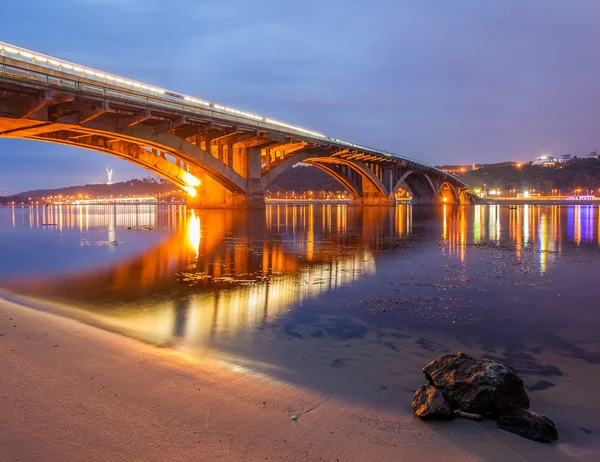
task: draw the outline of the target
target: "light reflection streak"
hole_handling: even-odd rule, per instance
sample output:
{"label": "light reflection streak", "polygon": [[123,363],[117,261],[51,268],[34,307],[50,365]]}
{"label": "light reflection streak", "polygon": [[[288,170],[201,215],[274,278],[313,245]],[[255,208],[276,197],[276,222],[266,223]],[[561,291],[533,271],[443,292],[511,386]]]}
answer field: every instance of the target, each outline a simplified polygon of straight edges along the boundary
{"label": "light reflection streak", "polygon": [[539,251],[540,267],[540,271],[542,274],[546,272],[547,268],[547,257],[548,233],[547,218],[545,214],[542,214],[540,218],[539,235]]}
{"label": "light reflection streak", "polygon": [[530,220],[530,206],[528,205],[524,205],[523,210],[523,235],[522,244],[524,248],[528,247],[529,241],[530,223],[529,218]]}
{"label": "light reflection streak", "polygon": [[200,218],[196,216],[194,211],[192,210],[187,226],[187,232],[188,242],[192,249],[194,249],[195,255],[197,259],[199,250],[201,237],[201,225]]}
{"label": "light reflection streak", "polygon": [[573,220],[573,226],[574,242],[579,246],[581,243],[581,206],[578,205],[573,208],[574,215]]}
{"label": "light reflection streak", "polygon": [[448,216],[447,218],[448,213],[448,209],[446,204],[444,204],[443,207],[443,220],[442,235],[442,239],[447,240],[448,236]]}
{"label": "light reflection streak", "polygon": [[482,206],[477,204],[474,208],[473,232],[473,239],[474,243],[479,243],[481,240],[481,228],[482,210]]}

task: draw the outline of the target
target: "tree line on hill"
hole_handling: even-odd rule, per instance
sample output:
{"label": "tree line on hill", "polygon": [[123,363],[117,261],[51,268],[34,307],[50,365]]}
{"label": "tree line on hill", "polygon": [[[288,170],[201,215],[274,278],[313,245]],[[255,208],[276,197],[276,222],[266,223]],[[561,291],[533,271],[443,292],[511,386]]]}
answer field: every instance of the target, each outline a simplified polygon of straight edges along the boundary
{"label": "tree line on hill", "polygon": [[503,192],[514,189],[520,192],[528,190],[534,190],[544,194],[551,194],[555,189],[565,194],[572,194],[578,189],[582,191],[593,190],[597,191],[600,186],[600,161],[595,159],[575,159],[569,162],[553,167],[547,167],[531,164],[523,164],[520,168],[515,164],[499,164],[486,166],[477,170],[468,171],[458,177],[472,188],[484,189],[488,190],[499,189]]}
{"label": "tree line on hill", "polygon": [[72,186],[63,188],[32,190],[23,192],[12,196],[0,197],[0,203],[14,203],[38,201],[43,198],[61,196],[65,198],[84,198],[88,197],[93,198],[125,197],[132,196],[148,196],[181,195],[180,189],[168,181],[163,179],[146,178],[142,179],[133,179],[123,182],[115,183],[110,185],[106,184],[92,184],[80,186]]}

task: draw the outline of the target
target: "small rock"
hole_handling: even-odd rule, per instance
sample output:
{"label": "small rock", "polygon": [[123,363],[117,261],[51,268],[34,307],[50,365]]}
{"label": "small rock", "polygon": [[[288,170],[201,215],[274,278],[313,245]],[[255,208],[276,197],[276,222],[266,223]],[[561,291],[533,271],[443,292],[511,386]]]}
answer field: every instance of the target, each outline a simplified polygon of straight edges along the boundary
{"label": "small rock", "polygon": [[425,420],[450,420],[454,418],[454,414],[449,404],[440,390],[430,385],[421,385],[415,392],[412,402],[412,406],[414,411],[417,416]]}
{"label": "small rock", "polygon": [[502,415],[501,415],[497,422],[498,427],[502,429],[516,434],[524,438],[546,443],[552,442],[558,439],[558,432],[553,422],[547,416],[524,409],[518,409]]}
{"label": "small rock", "polygon": [[298,420],[298,416],[296,415],[292,415],[291,418],[292,421],[296,421]]}
{"label": "small rock", "polygon": [[463,411],[459,409],[454,411],[455,415],[459,417],[471,420],[479,421],[483,420],[483,418],[481,414],[469,413]]}
{"label": "small rock", "polygon": [[330,364],[331,367],[340,367],[344,365],[345,361],[342,359],[340,358],[336,358],[338,359],[333,360]]}
{"label": "small rock", "polygon": [[524,387],[523,380],[507,365],[484,358],[479,358],[463,353],[441,355],[423,368],[423,372],[431,384],[440,389],[452,408],[472,413],[496,415],[516,409],[529,409],[530,402]]}

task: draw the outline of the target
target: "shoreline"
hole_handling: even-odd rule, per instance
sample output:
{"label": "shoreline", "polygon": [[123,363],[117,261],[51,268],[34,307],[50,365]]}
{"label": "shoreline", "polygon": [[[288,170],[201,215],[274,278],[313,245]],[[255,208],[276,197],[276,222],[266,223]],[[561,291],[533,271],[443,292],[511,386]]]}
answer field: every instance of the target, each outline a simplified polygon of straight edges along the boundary
{"label": "shoreline", "polygon": [[0,359],[3,372],[0,376],[0,460],[137,460],[141,461],[192,460],[300,460],[353,461],[420,460],[436,457],[446,461],[511,460],[593,460],[593,448],[574,447],[570,441],[549,445],[529,441],[497,429],[493,421],[480,423],[462,420],[428,423],[415,418],[408,403],[384,411],[330,397],[306,388],[254,373],[228,362],[189,356],[172,348],[160,348],[61,316],[33,309],[0,299]]}
{"label": "shoreline", "polygon": [[550,206],[557,205],[574,205],[591,206],[600,205],[600,199],[581,201],[583,200],[569,200],[547,199],[526,199],[528,200],[520,199],[494,199],[488,201],[485,205],[506,205],[510,206],[527,205],[546,205]]}

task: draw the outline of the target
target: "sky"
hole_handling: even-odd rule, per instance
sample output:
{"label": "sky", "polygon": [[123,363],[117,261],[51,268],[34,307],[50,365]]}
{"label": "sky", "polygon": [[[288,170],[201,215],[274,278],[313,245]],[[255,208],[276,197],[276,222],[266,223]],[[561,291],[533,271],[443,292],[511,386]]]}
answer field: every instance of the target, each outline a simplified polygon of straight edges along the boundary
{"label": "sky", "polygon": [[[3,4],[0,40],[119,75],[321,132],[329,136],[401,154],[435,164],[489,163],[510,160],[528,161],[543,153],[584,155],[600,146],[600,62],[597,49],[600,39],[600,0],[337,0],[103,0],[30,0]],[[145,170],[105,154],[32,141],[0,139],[0,189],[14,193],[24,190],[106,181],[105,166],[114,169],[114,182],[149,175]]]}

